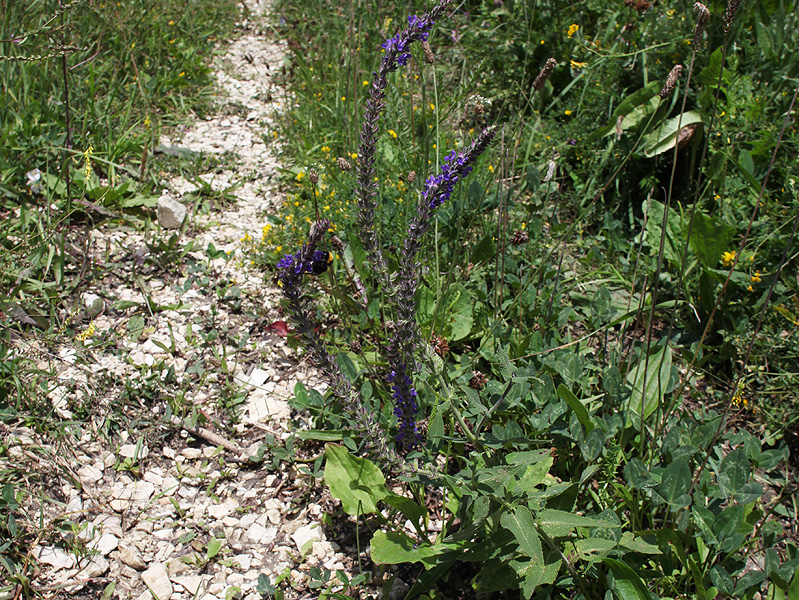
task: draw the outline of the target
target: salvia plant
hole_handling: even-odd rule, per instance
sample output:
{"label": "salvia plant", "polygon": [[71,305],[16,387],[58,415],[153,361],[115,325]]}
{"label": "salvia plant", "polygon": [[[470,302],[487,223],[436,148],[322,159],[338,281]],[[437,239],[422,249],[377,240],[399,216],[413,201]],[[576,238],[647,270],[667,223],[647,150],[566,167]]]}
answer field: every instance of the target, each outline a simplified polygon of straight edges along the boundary
{"label": "salvia plant", "polygon": [[[785,449],[762,449],[760,440],[746,433],[721,436],[725,415],[677,413],[680,379],[669,337],[654,340],[650,323],[646,341],[630,357],[625,374],[615,365],[603,365],[600,395],[580,398],[583,355],[567,346],[540,363],[510,356],[498,324],[493,327],[494,348],[481,347],[482,356],[492,361],[497,381],[440,360],[420,327],[420,299],[426,247],[439,210],[450,202],[459,182],[467,178],[496,137],[496,127],[488,126],[462,150],[453,150],[416,191],[416,208],[406,227],[403,244],[392,247],[381,241],[377,148],[392,73],[410,64],[413,44],[423,44],[427,63],[432,53],[428,39],[435,22],[445,16],[452,0],[442,0],[425,15],[408,17],[407,28],[382,43],[382,56],[365,100],[356,171],[357,235],[363,258],[357,275],[347,274],[366,310],[367,300],[378,331],[368,331],[368,318],[354,335],[376,346],[367,357],[358,343],[363,368],[359,371],[343,352],[332,351],[321,336],[320,305],[308,295],[307,284],[328,271],[333,257],[330,248],[343,249],[328,220],[316,219],[303,246],[277,263],[278,277],[297,333],[322,374],[367,457],[359,456],[355,444],[327,444],[324,479],[347,515],[373,515],[383,526],[370,537],[370,559],[376,565],[414,564],[417,578],[406,597],[419,596],[458,569],[480,594],[516,589],[524,597],[615,598],[619,599],[753,597],[765,589],[771,598],[799,597],[798,558],[794,546],[786,547],[769,508],[758,504],[764,490],[753,472],[771,473],[788,455]],[[688,82],[711,12],[697,2],[692,56],[687,75]],[[659,90],[665,102],[678,86],[684,68],[676,66]],[[549,58],[532,84],[532,92],[540,91],[558,63]],[[431,490],[440,490],[436,506],[441,527],[431,527]],[[738,3],[732,1],[723,20],[727,34]],[[634,104],[619,107],[617,131]],[[386,475],[402,483],[403,495],[386,482]],[[552,181],[556,164],[550,159],[544,183]],[[748,566],[747,557],[757,552],[761,567]],[[594,302],[610,306],[610,299],[598,293]],[[668,205],[661,209],[665,233]],[[308,398],[301,385],[296,396]],[[646,101],[659,93],[654,87]]]}

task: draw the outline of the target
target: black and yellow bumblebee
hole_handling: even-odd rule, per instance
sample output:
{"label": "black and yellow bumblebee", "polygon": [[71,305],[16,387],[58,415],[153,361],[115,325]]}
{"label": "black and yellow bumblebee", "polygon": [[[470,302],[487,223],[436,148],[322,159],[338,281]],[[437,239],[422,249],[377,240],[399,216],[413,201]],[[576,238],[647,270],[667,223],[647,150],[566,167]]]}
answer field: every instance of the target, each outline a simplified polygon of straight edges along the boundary
{"label": "black and yellow bumblebee", "polygon": [[326,271],[333,260],[333,255],[327,251],[315,251],[313,259],[310,266],[310,271],[315,275],[320,275]]}

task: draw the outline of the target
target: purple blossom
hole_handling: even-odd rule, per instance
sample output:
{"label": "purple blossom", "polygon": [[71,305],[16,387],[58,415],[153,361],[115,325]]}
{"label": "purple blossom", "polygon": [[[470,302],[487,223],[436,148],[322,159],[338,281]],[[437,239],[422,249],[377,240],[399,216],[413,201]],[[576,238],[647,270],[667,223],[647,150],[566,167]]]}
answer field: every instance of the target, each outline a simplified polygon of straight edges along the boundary
{"label": "purple blossom", "polygon": [[373,73],[373,78],[366,103],[360,137],[357,170],[358,227],[363,246],[374,269],[376,282],[385,288],[389,296],[394,292],[387,265],[378,242],[375,224],[376,199],[378,186],[376,181],[375,152],[378,135],[378,122],[385,103],[385,91],[388,84],[387,75],[407,63],[410,58],[410,47],[415,41],[427,41],[431,27],[453,0],[441,0],[430,12],[419,17],[415,15],[408,17],[408,27],[385,41],[381,46],[384,50],[378,70]]}
{"label": "purple blossom", "polygon": [[388,382],[392,384],[391,388],[395,406],[393,412],[397,418],[399,431],[395,439],[398,445],[407,451],[413,448],[421,441],[416,424],[416,417],[418,413],[417,392],[412,386],[412,380],[406,373],[406,366],[401,364],[388,376]]}

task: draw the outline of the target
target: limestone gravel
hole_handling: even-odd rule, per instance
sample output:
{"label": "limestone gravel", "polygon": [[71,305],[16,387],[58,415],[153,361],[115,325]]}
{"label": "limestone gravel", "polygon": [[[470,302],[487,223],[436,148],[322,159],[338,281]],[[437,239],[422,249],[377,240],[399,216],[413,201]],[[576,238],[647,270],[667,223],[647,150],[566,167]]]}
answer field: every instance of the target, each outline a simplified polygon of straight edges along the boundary
{"label": "limestone gravel", "polygon": [[[93,581],[115,583],[114,598],[146,600],[219,600],[230,597],[258,600],[257,580],[262,573],[273,579],[290,572],[286,598],[316,597],[306,586],[310,567],[345,568],[349,558],[325,534],[319,523],[324,511],[295,501],[311,484],[291,468],[268,473],[237,462],[257,453],[266,436],[285,439],[291,413],[287,402],[297,380],[324,389],[311,370],[297,363],[282,337],[258,330],[243,347],[229,342],[232,337],[242,338],[254,328],[250,317],[220,299],[213,282],[235,286],[268,317],[277,318],[278,292],[236,258],[244,234],[259,231],[278,204],[274,183],[277,166],[271,125],[285,98],[272,78],[283,63],[283,48],[265,22],[268,6],[263,0],[246,0],[248,18],[240,24],[240,33],[214,61],[219,88],[218,113],[159,140],[159,151],[225,155],[231,168],[199,177],[203,184],[220,193],[236,193],[232,207],[204,215],[195,214],[190,196],[199,185],[177,176],[163,192],[158,212],[161,227],[173,230],[148,233],[108,224],[91,230],[89,250],[101,261],[118,266],[114,287],[100,282],[82,293],[83,318],[92,319],[98,335],[86,341],[81,355],[67,345],[41,363],[42,370],[57,364],[58,382],[48,395],[59,415],[68,420],[82,398],[100,398],[110,417],[114,410],[137,410],[167,424],[167,399],[151,393],[147,380],[170,381],[181,392],[183,401],[212,428],[224,393],[242,399],[242,421],[236,429],[246,451],[240,458],[184,431],[147,440],[139,430],[119,430],[115,448],[103,445],[108,438],[87,432],[69,452],[57,453],[57,463],[75,475],[61,486],[68,518],[81,531],[73,547],[61,548],[40,540],[33,553],[43,568],[35,584],[77,594]],[[144,280],[134,276],[152,257],[153,234],[166,241],[181,225],[185,231],[180,243],[195,242],[188,256],[206,265],[204,283],[198,274],[175,272]],[[21,427],[10,435],[9,454],[24,456],[25,445],[47,445],[31,431]],[[202,365],[207,365],[200,385],[186,384]],[[199,339],[208,340],[215,350],[198,353]],[[213,256],[209,244],[235,258]],[[246,107],[246,113],[230,114],[229,107]]]}

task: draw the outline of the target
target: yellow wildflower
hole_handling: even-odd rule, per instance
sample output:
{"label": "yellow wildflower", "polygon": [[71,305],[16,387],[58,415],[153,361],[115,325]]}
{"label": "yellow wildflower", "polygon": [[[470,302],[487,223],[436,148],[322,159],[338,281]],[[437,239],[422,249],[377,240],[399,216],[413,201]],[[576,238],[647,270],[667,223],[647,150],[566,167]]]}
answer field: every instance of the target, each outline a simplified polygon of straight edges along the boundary
{"label": "yellow wildflower", "polygon": [[84,342],[93,337],[96,332],[96,328],[94,322],[95,321],[91,321],[87,328],[82,332],[76,335],[76,339],[81,342]]}
{"label": "yellow wildflower", "polygon": [[90,143],[87,149],[84,153],[84,157],[85,163],[84,170],[85,178],[87,182],[92,172],[91,162],[91,158],[93,154],[93,147],[91,143]]}
{"label": "yellow wildflower", "polygon": [[388,132],[391,136],[392,137],[396,139],[398,136],[396,132],[392,129],[389,129]]}
{"label": "yellow wildflower", "polygon": [[572,111],[568,109],[564,111],[564,113],[566,116],[570,116],[572,113]]}
{"label": "yellow wildflower", "polygon": [[579,69],[584,68],[587,64],[587,62],[579,62],[572,59],[570,62],[571,66],[575,69]]}
{"label": "yellow wildflower", "polygon": [[728,267],[732,265],[735,260],[736,256],[736,251],[725,251],[722,255],[721,259],[723,267]]}
{"label": "yellow wildflower", "polygon": [[755,271],[755,272],[751,277],[751,281],[752,283],[756,283],[761,282],[761,279],[759,271]]}
{"label": "yellow wildflower", "polygon": [[296,180],[297,182],[301,182],[304,178],[305,177],[305,173],[304,171],[300,171],[296,176]]}
{"label": "yellow wildflower", "polygon": [[570,39],[579,29],[579,25],[575,24],[571,24],[573,25],[570,25],[567,32],[567,35]]}

